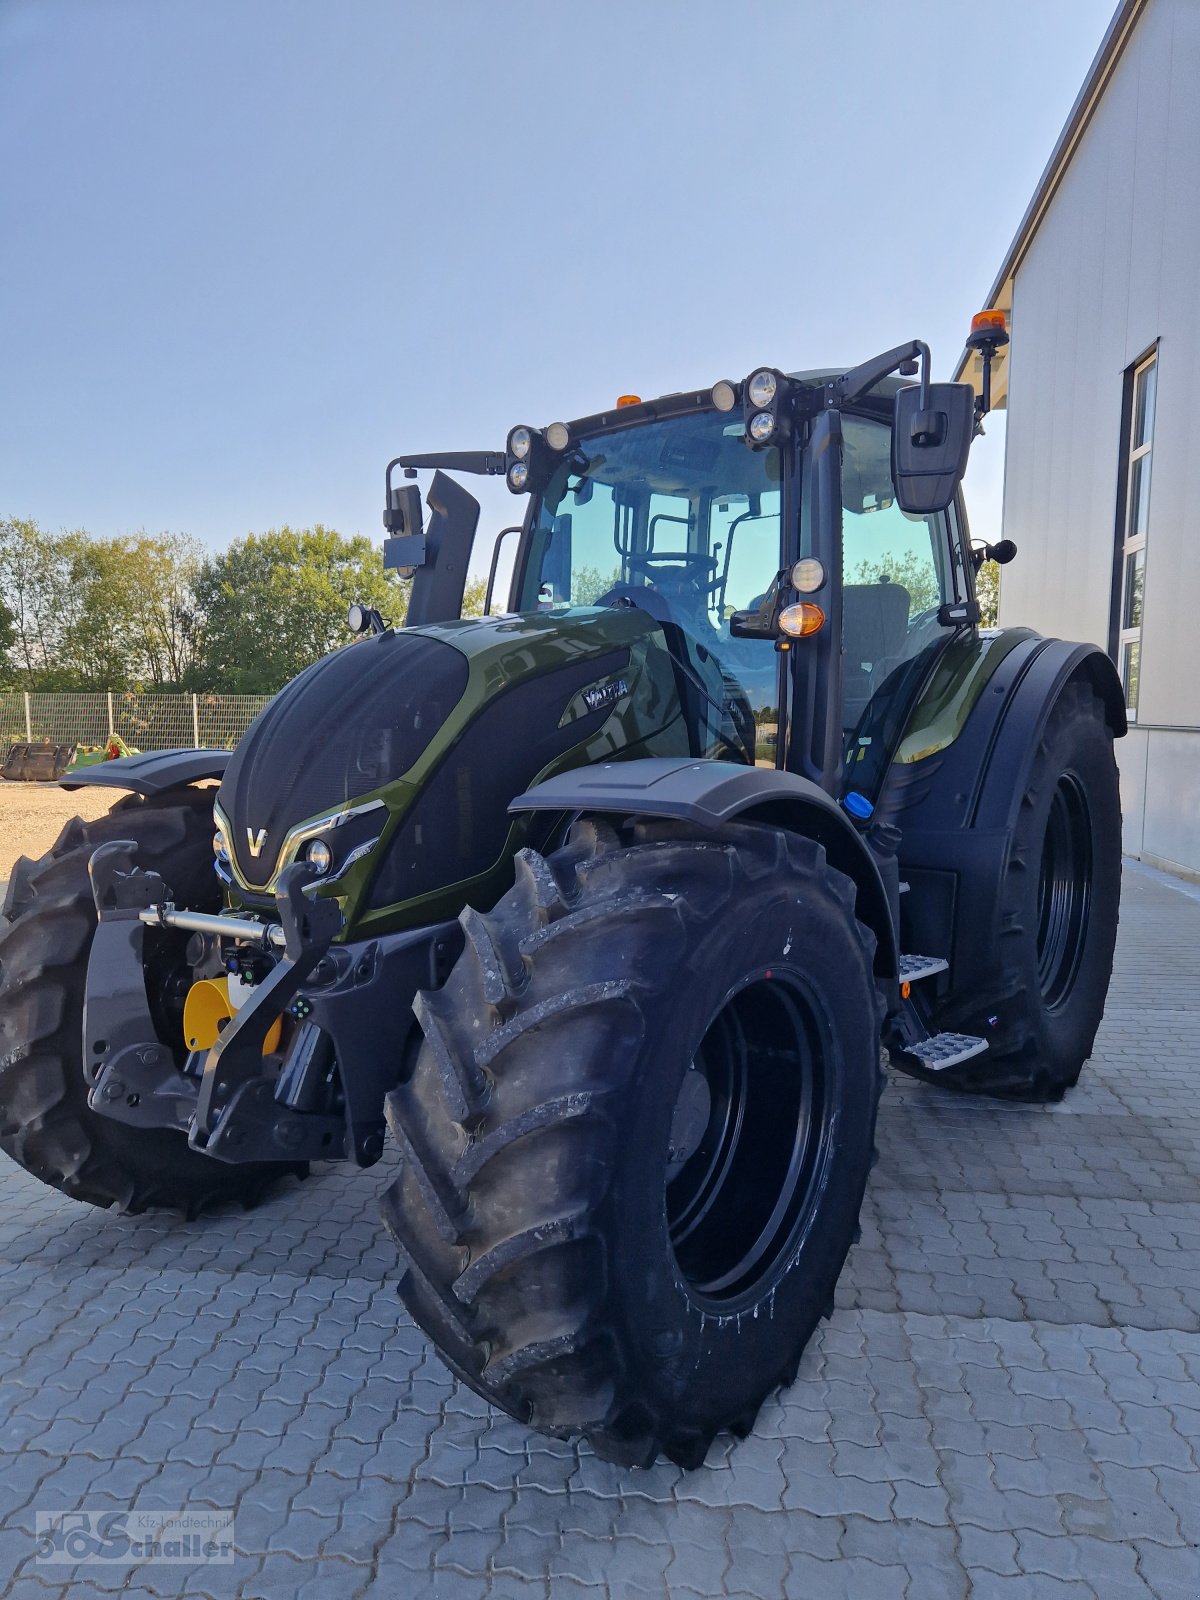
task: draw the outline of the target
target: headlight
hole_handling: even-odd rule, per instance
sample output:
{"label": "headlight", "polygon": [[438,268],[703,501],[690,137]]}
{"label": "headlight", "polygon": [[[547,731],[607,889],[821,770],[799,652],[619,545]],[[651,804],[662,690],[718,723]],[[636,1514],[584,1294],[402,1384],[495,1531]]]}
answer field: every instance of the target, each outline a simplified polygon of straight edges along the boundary
{"label": "headlight", "polygon": [[519,459],[510,467],[508,474],[508,485],[515,492],[520,492],[524,490],[528,481],[529,469],[527,461]]}
{"label": "headlight", "polygon": [[775,417],[771,412],[763,411],[755,414],[751,419],[749,425],[749,432],[752,439],[758,443],[765,443],[775,431],[776,423]]}
{"label": "headlight", "polygon": [[737,402],[737,395],[736,386],[728,380],[721,380],[713,386],[711,393],[713,406],[720,412],[728,412],[733,410]]}
{"label": "headlight", "polygon": [[213,847],[214,855],[219,858],[228,859],[228,848],[223,829],[218,826],[215,831],[213,841]]}
{"label": "headlight", "polygon": [[570,442],[570,432],[568,426],[561,422],[554,422],[546,428],[544,436],[546,443],[550,449],[556,452],[566,451]]}
{"label": "headlight", "polygon": [[508,444],[509,452],[519,461],[525,460],[529,455],[532,444],[531,430],[527,427],[520,426],[513,429],[510,434]]}
{"label": "headlight", "polygon": [[825,569],[817,558],[801,558],[793,567],[790,579],[795,589],[802,593],[811,593],[820,589],[826,581]]}
{"label": "headlight", "polygon": [[751,405],[757,408],[769,407],[774,401],[777,390],[777,381],[775,373],[768,369],[762,369],[754,374],[749,381],[747,391]]}
{"label": "headlight", "polygon": [[333,853],[328,843],[321,839],[316,839],[309,843],[305,852],[305,859],[319,874],[324,874],[329,871],[333,861]]}

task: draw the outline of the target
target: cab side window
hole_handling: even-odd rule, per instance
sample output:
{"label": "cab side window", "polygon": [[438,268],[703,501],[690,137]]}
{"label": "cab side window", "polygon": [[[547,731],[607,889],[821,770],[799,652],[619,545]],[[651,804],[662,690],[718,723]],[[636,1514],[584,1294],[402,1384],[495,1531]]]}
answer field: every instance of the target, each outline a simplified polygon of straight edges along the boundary
{"label": "cab side window", "polygon": [[932,641],[937,632],[936,610],[954,594],[944,513],[915,517],[902,511],[895,500],[891,475],[889,426],[865,419],[848,417],[843,420],[843,559],[844,727],[853,730],[871,699],[891,673]]}

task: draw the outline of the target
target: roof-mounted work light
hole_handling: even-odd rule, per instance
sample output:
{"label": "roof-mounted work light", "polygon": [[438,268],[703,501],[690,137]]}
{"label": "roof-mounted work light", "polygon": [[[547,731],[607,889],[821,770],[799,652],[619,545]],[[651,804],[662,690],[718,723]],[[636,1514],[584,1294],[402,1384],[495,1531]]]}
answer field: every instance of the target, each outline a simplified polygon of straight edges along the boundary
{"label": "roof-mounted work light", "polygon": [[506,481],[511,492],[518,494],[540,489],[548,479],[571,444],[570,428],[564,422],[554,422],[543,431],[523,424],[511,429],[507,438],[505,462]]}
{"label": "roof-mounted work light", "polygon": [[776,369],[763,368],[755,371],[742,385],[746,440],[754,449],[776,444],[784,432],[789,418],[788,402],[790,395],[790,384],[785,375]]}
{"label": "roof-mounted work light", "polygon": [[729,380],[721,380],[712,386],[711,394],[712,402],[715,409],[723,413],[731,412],[735,408],[738,398],[738,386]]}
{"label": "roof-mounted work light", "polygon": [[507,437],[505,477],[508,488],[515,494],[526,493],[531,487],[531,474],[540,453],[541,435],[538,430],[526,425],[518,425],[511,429]]}

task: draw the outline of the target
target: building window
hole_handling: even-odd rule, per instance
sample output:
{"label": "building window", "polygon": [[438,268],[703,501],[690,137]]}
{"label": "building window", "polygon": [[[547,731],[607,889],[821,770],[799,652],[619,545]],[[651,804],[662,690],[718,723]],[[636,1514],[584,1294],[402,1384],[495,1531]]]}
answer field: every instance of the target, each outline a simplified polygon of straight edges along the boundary
{"label": "building window", "polygon": [[1117,537],[1118,571],[1114,590],[1115,608],[1113,632],[1116,660],[1124,687],[1128,714],[1132,721],[1137,713],[1143,619],[1144,580],[1156,390],[1157,357],[1154,353],[1129,369],[1126,375],[1126,431]]}

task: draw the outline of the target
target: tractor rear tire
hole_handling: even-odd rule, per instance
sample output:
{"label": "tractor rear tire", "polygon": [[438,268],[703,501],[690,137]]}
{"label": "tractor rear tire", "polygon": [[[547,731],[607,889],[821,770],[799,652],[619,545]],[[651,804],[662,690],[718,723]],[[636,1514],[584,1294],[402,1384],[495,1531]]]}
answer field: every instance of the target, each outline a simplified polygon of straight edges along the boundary
{"label": "tractor rear tire", "polygon": [[212,866],[212,793],[184,789],[155,801],[128,796],[97,822],[70,821],[48,854],[35,862],[23,857],[14,866],[0,919],[0,1149],[36,1177],[71,1198],[135,1214],[156,1206],[193,1215],[232,1199],[249,1207],[277,1177],[308,1170],[300,1163],[224,1164],[190,1149],[181,1131],[135,1129],[99,1115],[88,1106],[83,1066],[83,1001],[96,914],[87,867],[92,851],[105,842],[128,838],[138,843],[137,865],[160,873],[182,905],[218,910],[219,890]]}
{"label": "tractor rear tire", "polygon": [[959,1010],[940,1025],[990,1038],[990,1051],[958,1068],[937,1074],[938,1083],[961,1090],[1034,1102],[1054,1102],[1076,1083],[1093,1047],[1110,981],[1118,922],[1121,873],[1121,812],[1117,769],[1103,703],[1089,685],[1076,681],[1065,688],[1046,723],[1022,800],[1000,893],[999,948],[1001,974],[991,1001],[968,1013]]}
{"label": "tractor rear tire", "polygon": [[855,888],[810,840],[744,824],[706,834],[677,823],[633,823],[619,836],[607,822],[584,819],[548,859],[526,849],[517,856],[515,888],[486,916],[464,911],[465,950],[443,989],[417,997],[425,1039],[410,1078],[388,1096],[387,1114],[403,1163],[382,1204],[404,1262],[400,1296],[450,1368],[474,1390],[522,1422],[560,1438],[583,1434],[604,1460],[648,1466],[661,1452],[684,1467],[700,1466],[717,1432],[748,1433],[766,1396],[794,1380],[802,1351],[831,1299],[853,1237],[872,1157],[881,1072],[873,935],[855,918]]}

